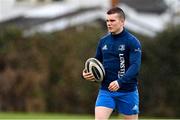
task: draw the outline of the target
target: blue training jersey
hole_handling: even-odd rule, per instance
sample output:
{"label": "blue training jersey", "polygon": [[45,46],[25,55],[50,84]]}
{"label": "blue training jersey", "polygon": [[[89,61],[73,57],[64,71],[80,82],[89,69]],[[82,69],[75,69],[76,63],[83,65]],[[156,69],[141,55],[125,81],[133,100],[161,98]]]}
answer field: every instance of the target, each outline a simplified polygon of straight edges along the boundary
{"label": "blue training jersey", "polygon": [[141,61],[141,45],[138,39],[127,31],[125,28],[121,33],[116,35],[111,35],[113,34],[109,33],[100,39],[100,40],[97,47],[96,54],[95,58],[102,62],[103,66],[104,66],[106,75],[101,85],[100,89],[107,90],[109,85],[112,81],[117,80],[120,86],[120,88],[118,91],[126,92],[133,91],[137,90],[137,84],[138,84],[137,80],[137,76],[140,69]]}

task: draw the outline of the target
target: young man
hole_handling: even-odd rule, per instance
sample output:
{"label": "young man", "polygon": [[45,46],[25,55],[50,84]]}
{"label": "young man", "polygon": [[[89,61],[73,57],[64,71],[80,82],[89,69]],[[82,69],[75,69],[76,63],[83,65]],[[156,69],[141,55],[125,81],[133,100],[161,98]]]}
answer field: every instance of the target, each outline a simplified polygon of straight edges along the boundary
{"label": "young man", "polygon": [[[132,35],[124,28],[125,20],[125,14],[121,8],[116,7],[111,9],[107,12],[106,22],[109,33],[100,39],[97,49],[95,58],[102,62],[105,69],[106,75],[102,83],[101,84],[99,92],[97,97],[95,109],[95,120],[107,120],[115,108],[119,111],[118,112],[124,115],[124,119],[133,120],[138,119],[139,107],[139,98],[137,84],[137,76],[140,68],[141,62],[141,47],[140,43],[137,38]],[[86,70],[83,70],[83,77],[87,80],[91,80],[95,77],[90,73],[86,72]]]}

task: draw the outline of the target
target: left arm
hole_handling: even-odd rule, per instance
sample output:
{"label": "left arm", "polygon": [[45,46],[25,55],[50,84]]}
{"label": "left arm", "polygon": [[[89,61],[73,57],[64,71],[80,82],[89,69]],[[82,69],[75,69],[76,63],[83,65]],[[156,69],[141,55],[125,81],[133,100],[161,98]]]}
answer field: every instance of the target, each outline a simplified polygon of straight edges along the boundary
{"label": "left arm", "polygon": [[141,54],[142,56],[141,50],[141,46],[139,41],[135,39],[136,40],[133,40],[130,44],[129,62],[130,65],[125,74],[120,78],[117,79],[119,80],[116,80],[110,83],[109,88],[111,91],[115,91],[119,89],[122,85],[123,86],[124,83],[130,83],[134,81],[131,81],[133,77],[134,79],[137,75],[140,69],[141,61]]}

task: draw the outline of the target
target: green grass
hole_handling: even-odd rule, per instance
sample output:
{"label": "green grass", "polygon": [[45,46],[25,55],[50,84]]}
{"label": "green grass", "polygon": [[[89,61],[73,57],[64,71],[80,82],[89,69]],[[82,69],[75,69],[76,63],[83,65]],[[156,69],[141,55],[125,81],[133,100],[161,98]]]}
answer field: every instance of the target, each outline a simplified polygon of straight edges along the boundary
{"label": "green grass", "polygon": [[11,120],[15,119],[26,120],[42,120],[46,119],[44,120],[60,119],[62,120],[67,119],[78,119],[76,120],[81,119],[94,119],[94,117],[90,115],[86,115],[70,114],[66,114],[50,113],[0,113],[0,120]]}
{"label": "green grass", "polygon": [[[7,112],[3,112],[1,113],[0,114],[0,120],[94,120],[94,116],[92,115],[76,114],[70,114],[54,113],[13,113]],[[165,120],[164,118],[160,118],[146,117],[140,117],[140,120]],[[115,120],[120,119],[118,120],[122,119],[122,116],[112,116],[110,120]],[[168,120],[176,120],[174,119],[169,119],[165,118]]]}
{"label": "green grass", "polygon": [[[73,119],[74,120],[94,120],[94,115],[77,114],[70,114],[54,113],[16,113],[12,112],[14,113],[8,112],[3,112],[1,113],[0,114],[0,120],[15,120],[13,119],[20,120],[56,120],[54,119],[58,120],[56,119],[61,120],[69,120],[67,119],[71,120]],[[110,120],[117,119],[117,118],[121,118],[122,117],[115,116],[113,115]]]}

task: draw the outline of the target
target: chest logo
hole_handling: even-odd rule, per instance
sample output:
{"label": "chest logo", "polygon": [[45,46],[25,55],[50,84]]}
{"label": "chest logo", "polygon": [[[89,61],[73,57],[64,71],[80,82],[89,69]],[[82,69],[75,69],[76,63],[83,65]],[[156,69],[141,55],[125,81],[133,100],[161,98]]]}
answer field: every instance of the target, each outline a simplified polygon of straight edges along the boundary
{"label": "chest logo", "polygon": [[102,48],[102,50],[108,50],[107,44],[106,46],[105,44]]}
{"label": "chest logo", "polygon": [[123,43],[121,46],[120,44],[118,50],[123,51],[125,50],[125,45]]}

